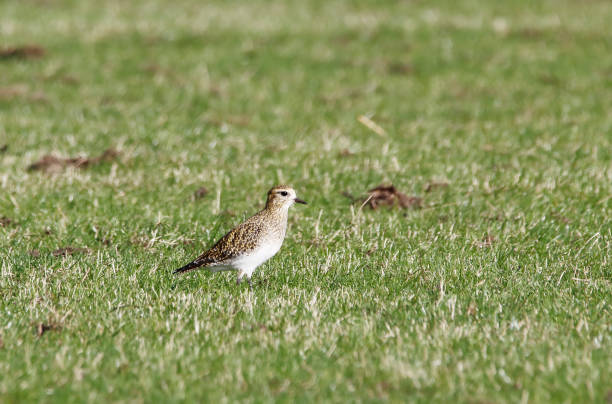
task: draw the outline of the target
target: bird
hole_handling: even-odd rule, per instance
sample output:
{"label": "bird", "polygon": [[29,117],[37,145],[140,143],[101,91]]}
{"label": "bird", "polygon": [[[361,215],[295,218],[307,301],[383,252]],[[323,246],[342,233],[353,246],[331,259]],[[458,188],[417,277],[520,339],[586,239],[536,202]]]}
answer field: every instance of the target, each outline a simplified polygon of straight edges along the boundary
{"label": "bird", "polygon": [[288,210],[294,203],[307,204],[304,200],[298,198],[294,189],[285,185],[279,185],[268,190],[265,208],[249,218],[231,230],[221,238],[209,249],[189,263],[175,270],[173,274],[182,274],[200,268],[207,268],[213,272],[232,270],[238,271],[236,284],[238,286],[245,276],[251,291],[252,285],[251,277],[256,268],[271,258],[280,250],[285,237],[287,228]]}

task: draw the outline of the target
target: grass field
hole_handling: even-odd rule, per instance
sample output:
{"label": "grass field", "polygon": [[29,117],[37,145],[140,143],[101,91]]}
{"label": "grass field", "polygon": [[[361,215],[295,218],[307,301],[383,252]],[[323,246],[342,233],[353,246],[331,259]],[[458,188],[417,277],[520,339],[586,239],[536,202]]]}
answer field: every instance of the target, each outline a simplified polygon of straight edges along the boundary
{"label": "grass field", "polygon": [[[0,218],[0,402],[302,402],[399,401],[432,402],[610,402],[612,398],[612,4],[608,1],[518,1],[288,2],[108,1],[0,1]],[[196,272],[176,279],[170,271],[190,260],[233,226],[262,207],[267,189],[278,183],[291,184],[310,205],[291,208],[289,234],[280,253],[254,274],[254,291],[235,285],[235,273]],[[390,182],[404,193],[422,198],[421,209],[359,207],[367,189]],[[61,158],[98,156],[109,147],[120,153],[107,159],[74,161],[41,169],[27,168],[48,153]],[[21,45],[39,46],[26,55],[7,51]],[[371,130],[357,119],[364,115],[383,129]],[[193,197],[200,186],[209,189],[207,196]]]}

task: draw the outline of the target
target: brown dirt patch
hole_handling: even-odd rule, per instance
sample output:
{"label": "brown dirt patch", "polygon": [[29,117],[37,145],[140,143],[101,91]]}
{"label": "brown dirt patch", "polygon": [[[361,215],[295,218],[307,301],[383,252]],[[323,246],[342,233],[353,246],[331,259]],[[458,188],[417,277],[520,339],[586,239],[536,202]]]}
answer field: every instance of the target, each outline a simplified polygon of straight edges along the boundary
{"label": "brown dirt patch", "polygon": [[37,171],[37,170],[49,173],[61,171],[63,168],[71,166],[78,168],[85,168],[105,162],[115,160],[120,154],[117,150],[113,148],[106,149],[101,155],[94,157],[82,157],[64,158],[51,155],[45,155],[38,161],[32,164],[28,168],[28,170],[33,171]]}
{"label": "brown dirt patch", "polygon": [[43,57],[46,53],[45,49],[37,45],[25,45],[27,46],[11,47],[7,47],[0,50],[0,60],[15,59],[32,59],[39,58]]}
{"label": "brown dirt patch", "polygon": [[399,191],[394,185],[380,185],[374,188],[373,188],[368,191],[369,196],[365,201],[372,209],[376,209],[380,206],[394,206],[396,204],[402,208],[412,208],[417,209],[423,207],[423,202],[422,198],[414,196],[409,196]]}

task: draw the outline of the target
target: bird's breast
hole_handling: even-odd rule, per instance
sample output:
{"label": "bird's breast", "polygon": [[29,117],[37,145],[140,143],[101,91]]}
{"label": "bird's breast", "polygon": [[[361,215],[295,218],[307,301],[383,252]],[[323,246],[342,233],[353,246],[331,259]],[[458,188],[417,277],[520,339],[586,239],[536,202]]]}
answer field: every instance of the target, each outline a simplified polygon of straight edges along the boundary
{"label": "bird's breast", "polygon": [[254,269],[268,260],[274,256],[279,250],[282,244],[282,239],[278,240],[272,240],[264,242],[255,249],[248,254],[238,258],[235,263],[236,267],[247,269]]}

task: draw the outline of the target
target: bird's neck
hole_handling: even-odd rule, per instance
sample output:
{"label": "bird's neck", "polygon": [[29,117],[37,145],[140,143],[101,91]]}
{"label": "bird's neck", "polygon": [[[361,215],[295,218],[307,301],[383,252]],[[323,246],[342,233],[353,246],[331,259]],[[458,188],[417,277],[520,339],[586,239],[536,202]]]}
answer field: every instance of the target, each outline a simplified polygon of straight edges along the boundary
{"label": "bird's neck", "polygon": [[289,207],[285,205],[267,204],[265,209],[261,212],[270,218],[270,220],[274,222],[282,227],[286,227],[288,216],[288,209]]}

